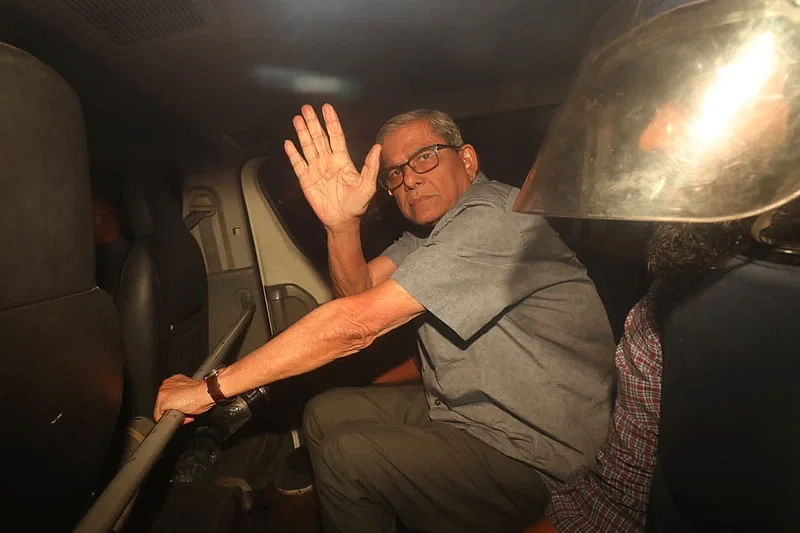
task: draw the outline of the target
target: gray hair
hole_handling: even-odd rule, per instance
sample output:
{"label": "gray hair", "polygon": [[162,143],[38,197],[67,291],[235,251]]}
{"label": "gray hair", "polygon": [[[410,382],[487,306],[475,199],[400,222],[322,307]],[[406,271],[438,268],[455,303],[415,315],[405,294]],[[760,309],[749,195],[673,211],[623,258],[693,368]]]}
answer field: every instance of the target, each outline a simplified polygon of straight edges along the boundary
{"label": "gray hair", "polygon": [[443,138],[446,143],[455,146],[460,146],[464,143],[459,129],[451,117],[446,113],[438,110],[424,109],[418,109],[412,111],[396,115],[385,122],[378,132],[376,138],[377,143],[382,144],[386,137],[411,122],[419,120],[426,120],[431,127],[434,133]]}

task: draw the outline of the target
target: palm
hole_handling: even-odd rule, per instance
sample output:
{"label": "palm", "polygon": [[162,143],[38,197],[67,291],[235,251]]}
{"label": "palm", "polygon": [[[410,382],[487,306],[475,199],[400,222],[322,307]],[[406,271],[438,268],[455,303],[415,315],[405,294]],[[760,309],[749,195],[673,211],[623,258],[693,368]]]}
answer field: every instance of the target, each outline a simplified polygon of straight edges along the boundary
{"label": "palm", "polygon": [[356,169],[349,156],[345,154],[333,154],[328,160],[320,159],[309,165],[304,175],[298,176],[305,195],[317,215],[326,226],[333,226],[340,221],[361,216],[374,193],[374,185],[371,189]]}
{"label": "palm", "polygon": [[295,117],[294,123],[303,153],[302,157],[292,142],[286,141],[285,148],[306,198],[323,224],[330,228],[349,222],[363,215],[375,191],[380,147],[376,145],[369,153],[362,171],[358,172],[347,151],[345,138],[335,112],[331,106],[325,105],[323,109],[328,135],[324,132],[311,106],[303,106],[303,117]]}

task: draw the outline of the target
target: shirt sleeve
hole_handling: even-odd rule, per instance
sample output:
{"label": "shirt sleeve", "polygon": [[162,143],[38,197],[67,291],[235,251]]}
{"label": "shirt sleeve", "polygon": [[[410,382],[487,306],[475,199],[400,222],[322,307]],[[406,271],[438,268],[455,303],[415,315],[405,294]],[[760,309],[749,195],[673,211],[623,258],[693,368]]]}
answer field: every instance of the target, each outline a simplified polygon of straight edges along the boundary
{"label": "shirt sleeve", "polygon": [[656,460],[660,411],[662,363],[660,338],[649,300],[645,298],[633,308],[626,319],[624,335],[617,348],[615,359],[617,374],[617,398],[606,442],[597,452],[597,469],[593,471],[582,469],[572,474],[565,484],[552,492],[545,514],[561,533],[636,533],[644,530],[650,484]]}
{"label": "shirt sleeve", "polygon": [[[421,242],[418,248],[407,255],[392,276],[417,301],[466,341],[470,339],[505,309],[517,303],[543,286],[564,280],[564,263],[575,262],[574,256],[542,217],[518,214],[490,204],[466,205],[441,227],[437,227],[428,239]],[[582,267],[575,270],[576,275],[583,275]]]}
{"label": "shirt sleeve", "polygon": [[400,266],[408,255],[418,248],[420,239],[414,236],[408,232],[404,232],[402,236],[380,254],[392,260],[396,266]]}

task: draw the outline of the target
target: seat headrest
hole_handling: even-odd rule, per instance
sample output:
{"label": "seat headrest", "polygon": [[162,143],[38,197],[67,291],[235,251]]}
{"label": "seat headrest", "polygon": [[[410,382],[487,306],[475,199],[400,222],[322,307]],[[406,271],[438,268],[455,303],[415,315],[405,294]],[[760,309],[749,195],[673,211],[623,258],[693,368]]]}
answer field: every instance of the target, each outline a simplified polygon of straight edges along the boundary
{"label": "seat headrest", "polygon": [[150,235],[154,232],[155,225],[151,211],[151,207],[143,191],[135,179],[128,177],[126,179],[123,191],[122,203],[127,223],[134,235],[138,239]]}
{"label": "seat headrest", "polygon": [[169,163],[152,162],[138,164],[126,175],[123,187],[123,207],[128,225],[136,238],[144,237],[152,234],[158,226],[162,224],[166,217],[182,217],[182,180],[180,171]]}
{"label": "seat headrest", "polygon": [[76,94],[56,72],[29,54],[0,42],[0,173],[1,192],[0,197],[0,310],[89,290],[95,285],[92,209],[85,131],[80,105]]}

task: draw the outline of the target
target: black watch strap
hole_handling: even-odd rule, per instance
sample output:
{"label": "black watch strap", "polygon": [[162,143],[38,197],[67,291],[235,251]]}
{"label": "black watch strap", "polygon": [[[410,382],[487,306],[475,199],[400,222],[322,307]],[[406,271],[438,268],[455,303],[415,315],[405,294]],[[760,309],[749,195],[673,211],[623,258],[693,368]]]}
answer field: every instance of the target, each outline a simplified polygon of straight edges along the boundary
{"label": "black watch strap", "polygon": [[212,399],[216,403],[222,402],[228,398],[222,392],[218,382],[218,375],[221,368],[219,369],[215,369],[204,378],[205,382],[207,386],[207,390]]}

